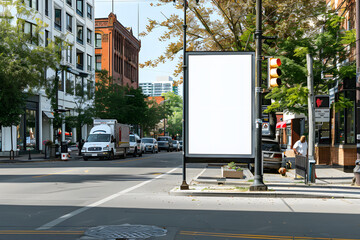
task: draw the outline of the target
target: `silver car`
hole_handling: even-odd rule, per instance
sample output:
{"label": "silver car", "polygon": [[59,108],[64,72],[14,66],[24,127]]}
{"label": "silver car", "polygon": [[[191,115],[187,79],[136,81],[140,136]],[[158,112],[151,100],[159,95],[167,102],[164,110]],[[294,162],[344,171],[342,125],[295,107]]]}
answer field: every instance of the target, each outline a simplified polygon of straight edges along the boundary
{"label": "silver car", "polygon": [[262,139],[262,147],[263,161],[263,165],[264,169],[278,169],[282,166],[282,162],[284,157],[283,151],[282,153],[279,143],[277,141],[273,140]]}
{"label": "silver car", "polygon": [[175,140],[173,140],[173,147],[174,151],[180,151],[180,145],[179,141]]}
{"label": "silver car", "polygon": [[147,152],[158,153],[158,144],[156,140],[157,139],[151,138],[142,138],[141,141],[142,144],[144,144],[144,152]]}

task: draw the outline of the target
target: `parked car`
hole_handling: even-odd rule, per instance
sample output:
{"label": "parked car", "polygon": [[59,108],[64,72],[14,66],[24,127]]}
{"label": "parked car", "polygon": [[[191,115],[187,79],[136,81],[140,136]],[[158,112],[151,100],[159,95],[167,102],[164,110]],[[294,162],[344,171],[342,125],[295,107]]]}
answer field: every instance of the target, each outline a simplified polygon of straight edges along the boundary
{"label": "parked car", "polygon": [[131,134],[129,137],[129,142],[130,146],[128,152],[128,154],[132,154],[135,158],[138,154],[138,156],[142,156],[143,151],[143,147],[141,145],[141,138],[136,134]]}
{"label": "parked car", "polygon": [[180,151],[179,141],[175,140],[173,140],[173,145],[174,151]]}
{"label": "parked car", "polygon": [[[277,170],[282,166],[285,156],[281,150],[280,145],[277,141],[270,139],[262,139],[262,144],[263,164],[263,169],[270,170]],[[254,163],[250,163],[252,164],[249,164],[249,168],[252,172],[254,169]]]}
{"label": "parked car", "polygon": [[282,165],[282,163],[284,156],[283,152],[281,150],[280,145],[277,141],[273,140],[262,139],[262,145],[263,163],[264,169],[274,169],[278,170]]}
{"label": "parked car", "polygon": [[164,137],[158,137],[157,142],[158,140],[158,145],[159,151],[164,150],[169,151],[167,152],[173,151],[173,142],[171,137],[167,136],[162,136]]}
{"label": "parked car", "polygon": [[179,141],[179,148],[181,152],[183,149],[183,141]]}
{"label": "parked car", "polygon": [[152,138],[142,138],[141,141],[142,144],[144,144],[144,152],[147,152],[158,153],[159,149],[158,151],[158,143],[156,139]]}

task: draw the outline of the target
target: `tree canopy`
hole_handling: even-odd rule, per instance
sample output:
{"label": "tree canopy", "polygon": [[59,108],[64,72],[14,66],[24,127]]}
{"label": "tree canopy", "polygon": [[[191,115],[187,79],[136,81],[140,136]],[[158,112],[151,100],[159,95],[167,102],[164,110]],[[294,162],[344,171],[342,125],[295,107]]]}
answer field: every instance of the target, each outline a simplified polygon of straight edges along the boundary
{"label": "tree canopy", "polygon": [[[34,19],[34,13],[26,9],[24,4],[20,1],[1,1],[0,7],[3,7],[3,14],[0,20],[0,77],[1,81],[0,88],[0,102],[2,106],[0,110],[0,125],[5,126],[17,125],[20,121],[21,114],[23,113],[27,95],[32,94],[33,91],[44,85],[46,81],[45,77],[44,70],[48,68],[54,68],[59,61],[58,57],[55,51],[56,47],[53,43],[46,47],[42,46],[42,40],[41,36],[44,25],[39,19],[35,19],[37,23],[34,27],[34,31],[29,33],[24,30],[25,18],[29,19]],[[11,11],[14,7],[18,16],[12,16]]]}

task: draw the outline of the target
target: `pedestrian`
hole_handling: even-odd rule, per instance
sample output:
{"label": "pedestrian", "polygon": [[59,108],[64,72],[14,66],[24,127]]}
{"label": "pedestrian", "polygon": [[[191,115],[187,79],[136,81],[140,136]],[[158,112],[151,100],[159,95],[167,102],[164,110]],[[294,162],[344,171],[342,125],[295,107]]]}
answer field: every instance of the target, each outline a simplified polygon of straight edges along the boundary
{"label": "pedestrian", "polygon": [[308,147],[305,136],[304,135],[300,137],[300,140],[299,140],[295,143],[293,147],[293,150],[296,156],[297,155],[307,156],[307,149]]}

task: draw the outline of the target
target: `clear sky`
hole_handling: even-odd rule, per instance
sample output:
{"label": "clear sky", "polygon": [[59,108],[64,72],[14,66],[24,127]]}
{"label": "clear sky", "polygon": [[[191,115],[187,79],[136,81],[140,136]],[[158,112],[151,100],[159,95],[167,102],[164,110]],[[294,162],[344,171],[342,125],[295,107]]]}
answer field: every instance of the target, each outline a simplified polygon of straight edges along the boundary
{"label": "clear sky", "polygon": [[[114,0],[114,12],[116,15],[118,20],[123,26],[132,28],[134,36],[138,37],[138,32],[140,33],[144,31],[148,22],[148,18],[160,21],[166,20],[165,16],[169,16],[174,13],[176,13],[182,16],[182,11],[177,10],[172,4],[168,4],[165,6],[160,7],[150,6],[151,1],[154,5],[157,1],[137,0],[139,1],[123,0]],[[166,50],[167,43],[158,41],[158,39],[163,30],[159,29],[154,30],[150,35],[141,38],[140,63],[143,63],[148,60],[156,58]],[[151,82],[155,81],[157,76],[170,76],[175,80],[179,80],[179,77],[174,78],[173,74],[177,61],[175,60],[171,62],[167,61],[165,64],[161,64],[155,68],[143,68],[139,70],[139,82]],[[95,17],[100,18],[107,17],[112,9],[112,1],[108,0],[95,0]]]}

